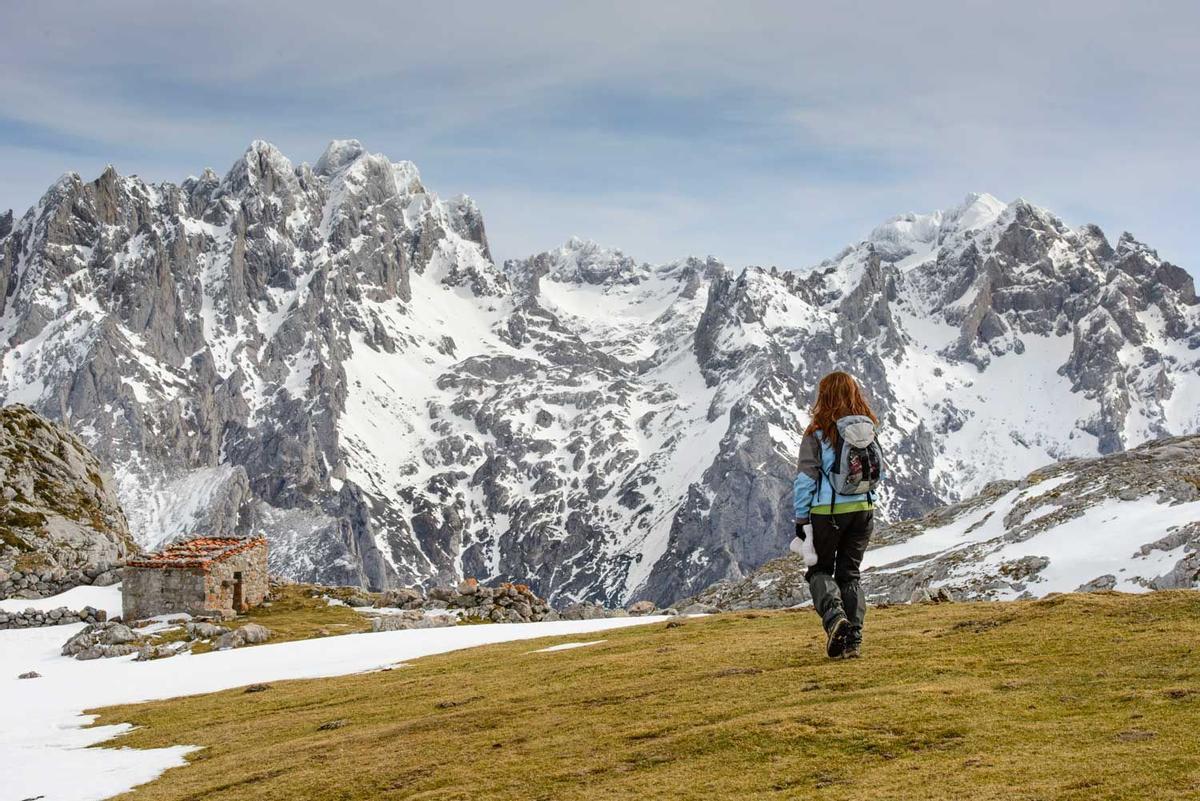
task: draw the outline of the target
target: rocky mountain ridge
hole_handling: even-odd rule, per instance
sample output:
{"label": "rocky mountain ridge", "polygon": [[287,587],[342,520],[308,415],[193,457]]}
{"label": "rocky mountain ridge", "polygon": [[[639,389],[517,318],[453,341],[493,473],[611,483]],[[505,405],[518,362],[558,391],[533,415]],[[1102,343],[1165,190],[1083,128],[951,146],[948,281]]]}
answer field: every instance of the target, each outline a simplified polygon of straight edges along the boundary
{"label": "rocky mountain ridge", "polygon": [[345,141],[332,143],[314,166],[294,165],[270,145],[256,141],[222,178],[209,170],[180,184],[152,184],[108,170],[92,183],[67,175],[25,216],[0,224],[0,396],[64,421],[112,467],[133,530],[144,546],[192,533],[265,531],[272,542],[272,571],[299,580],[386,588],[454,583],[465,576],[524,580],[549,601],[600,600],[616,606],[644,596],[665,604],[723,579],[740,577],[787,548],[793,463],[813,388],[822,373],[838,367],[858,374],[882,415],[896,479],[883,497],[892,520],[916,515],[1053,460],[1109,452],[1158,436],[1200,430],[1200,311],[1190,277],[1126,234],[1113,247],[1095,227],[1071,229],[1043,208],[976,195],[948,212],[897,217],[809,273],[750,267],[735,273],[711,257],[651,266],[584,240],[497,267],[491,259],[481,213],[468,198],[444,200],[425,188],[416,169]]}

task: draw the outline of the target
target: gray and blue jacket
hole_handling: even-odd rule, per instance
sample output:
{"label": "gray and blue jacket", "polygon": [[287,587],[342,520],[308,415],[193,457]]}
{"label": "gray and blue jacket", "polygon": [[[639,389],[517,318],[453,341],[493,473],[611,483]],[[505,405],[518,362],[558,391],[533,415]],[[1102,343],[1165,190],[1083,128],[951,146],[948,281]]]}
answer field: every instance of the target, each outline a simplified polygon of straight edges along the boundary
{"label": "gray and blue jacket", "polygon": [[804,436],[801,443],[797,474],[793,484],[794,515],[797,520],[807,519],[812,515],[825,515],[874,509],[870,494],[839,495],[836,500],[836,509],[833,509],[833,490],[829,477],[837,455],[820,430]]}

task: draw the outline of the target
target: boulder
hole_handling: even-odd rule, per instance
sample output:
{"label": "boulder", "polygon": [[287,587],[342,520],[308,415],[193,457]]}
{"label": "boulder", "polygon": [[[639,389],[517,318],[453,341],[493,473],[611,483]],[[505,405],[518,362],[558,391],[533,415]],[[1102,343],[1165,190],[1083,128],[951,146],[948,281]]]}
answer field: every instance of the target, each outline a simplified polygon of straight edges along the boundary
{"label": "boulder", "polygon": [[374,604],[378,608],[388,607],[401,608],[408,608],[414,605],[418,605],[423,601],[423,596],[418,590],[411,588],[403,588],[386,591]]}
{"label": "boulder", "polygon": [[912,591],[909,601],[911,604],[932,603],[933,597],[928,588],[921,586],[916,586]]}
{"label": "boulder", "polygon": [[244,635],[239,628],[238,630],[228,631],[217,639],[213,644],[214,650],[225,650],[238,648],[245,645]]}
{"label": "boulder", "polygon": [[122,579],[120,570],[114,569],[101,573],[92,580],[93,586],[110,586],[119,583]]}
{"label": "boulder", "polygon": [[241,627],[239,630],[243,634],[243,638],[246,644],[260,644],[268,641],[271,636],[272,632],[264,626],[254,623],[250,623]]}
{"label": "boulder", "polygon": [[137,653],[139,649],[135,646],[131,644],[114,644],[101,646],[104,658],[110,658],[120,656],[124,656]]}
{"label": "boulder", "polygon": [[80,661],[87,661],[102,658],[105,652],[101,646],[97,645],[91,645],[80,650],[74,654],[74,658]]}
{"label": "boulder", "polygon": [[922,585],[914,588],[910,597],[910,603],[914,604],[923,603],[930,603],[935,604],[953,602],[955,599],[950,590],[945,587],[930,588]]}
{"label": "boulder", "polygon": [[144,646],[139,650],[135,661],[147,661],[174,656],[182,651],[168,644],[161,645],[148,645]]}
{"label": "boulder", "polygon": [[630,615],[637,616],[649,615],[655,612],[657,608],[656,604],[652,601],[648,600],[644,600],[633,603],[626,609]]}
{"label": "boulder", "polygon": [[228,633],[229,629],[204,621],[189,623],[186,628],[189,638],[194,639],[210,639],[214,637],[219,637],[226,633]]}
{"label": "boulder", "polygon": [[267,641],[271,635],[270,630],[258,624],[249,623],[233,631],[228,631],[216,640],[213,647],[217,650],[223,650],[237,648],[250,644],[260,644]]}
{"label": "boulder", "polygon": [[136,641],[138,637],[130,628],[120,623],[112,623],[105,628],[101,639],[102,643],[108,645],[118,645]]}
{"label": "boulder", "polygon": [[1117,582],[1116,576],[1109,574],[1105,574],[1083,584],[1075,590],[1077,592],[1086,593],[1113,590],[1116,586]]}

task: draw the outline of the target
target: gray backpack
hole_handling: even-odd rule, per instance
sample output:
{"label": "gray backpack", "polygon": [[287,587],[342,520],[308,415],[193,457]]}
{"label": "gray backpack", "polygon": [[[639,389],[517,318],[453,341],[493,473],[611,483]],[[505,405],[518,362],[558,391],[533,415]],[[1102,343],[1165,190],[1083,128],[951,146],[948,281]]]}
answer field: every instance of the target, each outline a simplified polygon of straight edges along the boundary
{"label": "gray backpack", "polygon": [[833,491],[831,507],[836,507],[838,496],[866,494],[873,501],[870,495],[879,484],[883,473],[884,459],[876,437],[875,423],[868,417],[863,415],[848,415],[837,420],[838,440],[831,472],[826,475]]}

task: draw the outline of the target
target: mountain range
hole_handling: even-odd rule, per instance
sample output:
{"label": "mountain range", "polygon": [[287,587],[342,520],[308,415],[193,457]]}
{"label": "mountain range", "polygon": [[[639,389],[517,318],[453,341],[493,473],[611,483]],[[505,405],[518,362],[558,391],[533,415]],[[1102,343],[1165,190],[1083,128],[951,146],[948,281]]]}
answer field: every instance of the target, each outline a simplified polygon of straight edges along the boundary
{"label": "mountain range", "polygon": [[1191,276],[1127,233],[1111,242],[1097,226],[1072,227],[1030,202],[974,194],[944,212],[900,215],[813,269],[730,268],[710,256],[652,265],[584,240],[498,266],[491,257],[481,211],[467,196],[444,200],[424,186],[413,164],[376,155],[352,140],[332,142],[314,165],[295,165],[270,144],[255,141],[222,177],[210,170],[179,183],[152,183],[108,169],[93,181],[65,175],[24,216],[0,216],[0,398],[65,423],[110,469],[131,530],[143,548],[200,532],[266,532],[274,572],[297,579],[380,589],[461,578],[521,579],[549,600],[674,601],[724,579],[739,579],[784,551],[791,532],[790,489],[798,443],[818,378],[833,368],[858,376],[880,415],[891,475],[880,515],[898,521],[971,497],[992,480],[1018,477],[1051,462],[1114,453],[1154,438],[1200,431],[1200,310]]}

